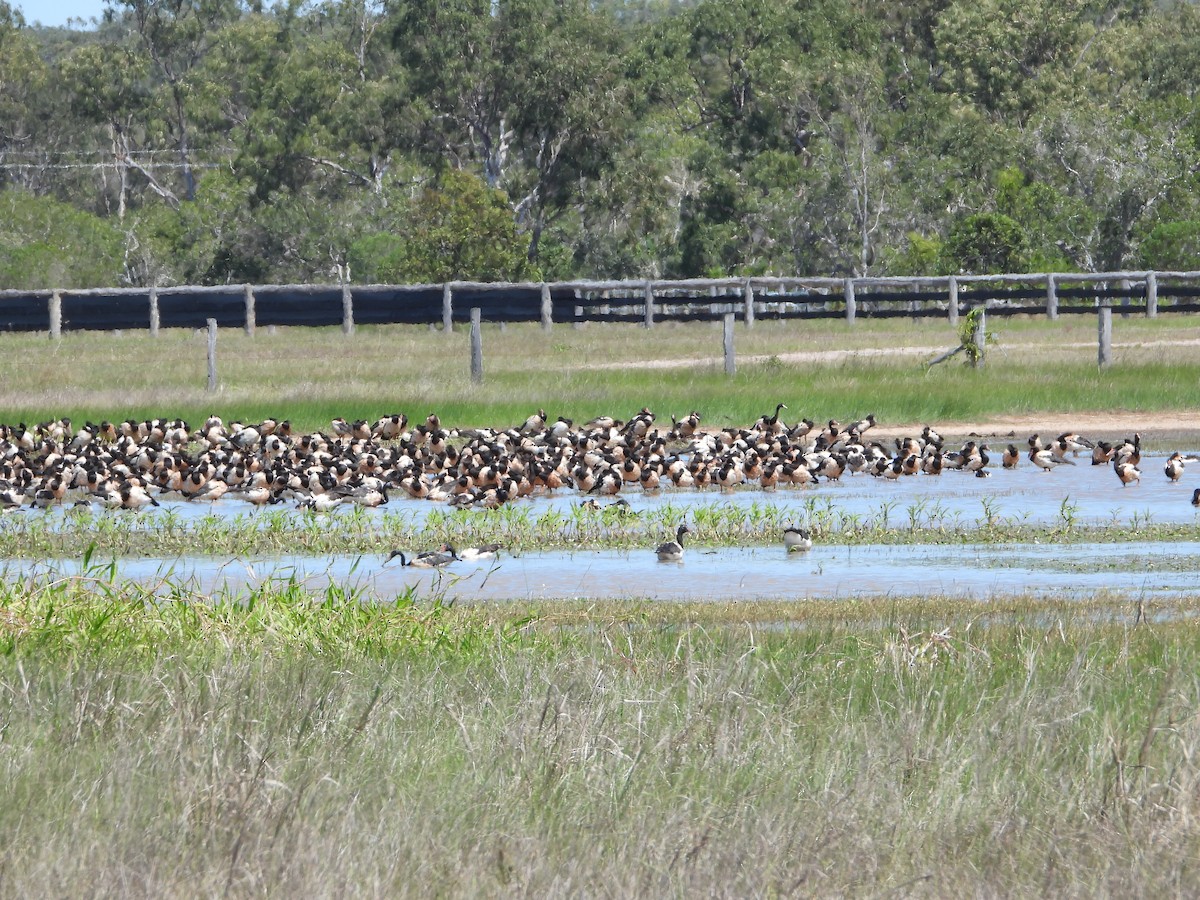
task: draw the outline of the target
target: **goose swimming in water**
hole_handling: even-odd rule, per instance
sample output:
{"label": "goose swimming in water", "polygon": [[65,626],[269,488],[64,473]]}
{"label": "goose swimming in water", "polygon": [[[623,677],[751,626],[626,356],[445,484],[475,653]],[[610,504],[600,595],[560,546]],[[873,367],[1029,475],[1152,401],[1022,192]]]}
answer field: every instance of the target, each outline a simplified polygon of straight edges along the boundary
{"label": "goose swimming in water", "polygon": [[656,555],[660,561],[681,561],[684,553],[683,540],[684,535],[691,532],[686,524],[681,523],[678,527],[675,539],[661,544],[656,548]]}
{"label": "goose swimming in water", "polygon": [[329,512],[346,501],[344,497],[325,494],[316,494],[302,499],[296,504],[296,508],[317,513]]}
{"label": "goose swimming in water", "polygon": [[439,568],[459,559],[453,547],[444,544],[440,551],[424,551],[418,554],[411,559],[407,558],[403,551],[396,549],[392,551],[384,562],[385,566],[392,558],[399,557],[402,566],[421,568]]}
{"label": "goose swimming in water", "polygon": [[806,551],[811,549],[813,545],[810,529],[791,526],[788,526],[784,531],[783,536],[784,544],[788,552],[799,551]]}
{"label": "goose swimming in water", "polygon": [[497,556],[502,547],[499,543],[488,543],[475,546],[466,547],[456,551],[451,545],[446,546],[452,552],[457,554],[457,559],[464,561],[475,561],[493,559]]}

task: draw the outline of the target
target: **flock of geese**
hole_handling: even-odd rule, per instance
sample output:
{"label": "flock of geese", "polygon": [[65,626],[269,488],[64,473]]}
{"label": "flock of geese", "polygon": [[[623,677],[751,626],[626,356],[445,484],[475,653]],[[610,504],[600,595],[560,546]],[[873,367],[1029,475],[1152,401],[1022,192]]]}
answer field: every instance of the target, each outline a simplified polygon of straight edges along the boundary
{"label": "flock of geese", "polygon": [[[300,433],[286,419],[227,423],[215,415],[196,428],[179,419],[91,423],[76,427],[66,418],[34,425],[0,425],[0,509],[96,504],[112,510],[157,506],[164,495],[207,504],[231,497],[258,505],[292,502],[301,509],[322,513],[342,505],[380,506],[395,496],[444,503],[460,508],[494,508],[526,496],[574,490],[590,505],[635,490],[652,494],[665,488],[729,491],[746,485],[769,491],[864,474],[887,480],[959,470],[984,479],[994,465],[989,444],[973,441],[950,448],[932,427],[888,443],[871,439],[874,414],[844,425],[833,419],[821,426],[806,418],[788,425],[781,416],[787,405],[781,403],[746,428],[702,428],[698,411],[662,424],[648,407],[624,421],[603,415],[580,425],[563,416],[551,421],[543,409],[511,428],[445,428],[436,412],[414,425],[400,412],[373,421],[334,419],[327,431]],[[1124,486],[1140,481],[1141,439],[1137,434],[1120,442],[1091,441],[1072,432],[1047,440],[1032,434],[1024,451],[1010,443],[999,455],[1003,469],[1027,464],[1043,472],[1089,459],[1092,465],[1109,465]],[[465,558],[462,551],[446,548],[410,557],[397,551],[402,565],[432,567]],[[687,525],[680,525],[674,538],[655,549],[660,560],[682,559]],[[1193,458],[1176,453],[1165,463],[1166,478],[1178,481]],[[811,536],[798,529],[784,538],[788,549],[811,547]],[[1192,501],[1200,507],[1200,489]]]}

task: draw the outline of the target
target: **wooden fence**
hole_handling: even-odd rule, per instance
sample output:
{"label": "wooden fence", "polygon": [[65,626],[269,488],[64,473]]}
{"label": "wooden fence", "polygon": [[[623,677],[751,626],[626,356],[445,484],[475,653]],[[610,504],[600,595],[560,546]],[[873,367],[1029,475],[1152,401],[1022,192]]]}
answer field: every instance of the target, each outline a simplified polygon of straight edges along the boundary
{"label": "wooden fence", "polygon": [[352,334],[357,324],[440,324],[445,331],[469,320],[476,309],[482,322],[540,322],[545,329],[557,323],[635,322],[651,328],[658,321],[720,321],[732,313],[750,327],[758,320],[832,318],[945,317],[954,324],[962,313],[984,305],[989,316],[1095,314],[1102,306],[1153,317],[1162,312],[1200,312],[1200,272],[1147,272],[1142,271],[902,278],[728,278],[724,279],[496,284],[457,282],[440,285],[243,285],[26,291],[0,290],[0,331],[44,331],[57,338],[64,330],[110,330],[181,327],[203,329],[211,318],[222,328],[242,328],[249,335],[262,326],[337,326]]}

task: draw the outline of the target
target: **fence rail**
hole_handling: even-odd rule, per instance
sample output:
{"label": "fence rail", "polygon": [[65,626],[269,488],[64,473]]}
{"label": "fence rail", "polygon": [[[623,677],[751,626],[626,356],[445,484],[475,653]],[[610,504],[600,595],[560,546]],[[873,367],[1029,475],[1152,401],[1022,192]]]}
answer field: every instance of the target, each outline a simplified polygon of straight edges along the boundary
{"label": "fence rail", "polygon": [[242,328],[250,335],[260,326],[340,326],[350,334],[358,324],[440,324],[446,330],[470,321],[474,309],[483,322],[540,322],[546,329],[557,323],[635,322],[651,328],[658,321],[721,321],[731,313],[750,326],[760,320],[831,318],[946,317],[954,324],[961,313],[983,305],[992,316],[1093,313],[1104,304],[1124,313],[1200,312],[1200,272],[1129,272],[1020,274],[940,277],[788,278],[769,277],[643,281],[581,281],[550,283],[490,283],[456,282],[433,285],[241,285],[37,290],[0,290],[0,331],[45,331],[55,338],[65,330],[104,330],[182,328],[203,329],[211,318],[222,328]]}

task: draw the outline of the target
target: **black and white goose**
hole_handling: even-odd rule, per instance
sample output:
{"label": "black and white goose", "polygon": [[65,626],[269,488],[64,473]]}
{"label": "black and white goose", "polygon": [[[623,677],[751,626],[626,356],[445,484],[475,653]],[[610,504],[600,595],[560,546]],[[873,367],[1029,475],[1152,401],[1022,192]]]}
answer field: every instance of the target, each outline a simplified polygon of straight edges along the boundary
{"label": "black and white goose", "polygon": [[1170,481],[1175,482],[1179,480],[1184,473],[1185,463],[1184,457],[1180,452],[1176,451],[1167,460],[1164,467],[1165,475]]}
{"label": "black and white goose", "polygon": [[477,561],[495,559],[502,547],[500,543],[486,543],[456,550],[452,546],[447,545],[448,549],[456,554],[458,559],[464,561]]}
{"label": "black and white goose", "polygon": [[443,545],[440,551],[424,551],[417,554],[410,560],[400,549],[393,549],[383,564],[398,556],[402,566],[421,568],[440,568],[460,558],[451,545]]}
{"label": "black and white goose", "polygon": [[682,523],[678,526],[675,539],[661,544],[656,548],[656,554],[659,561],[674,562],[681,561],[684,553],[683,540],[684,535],[691,532],[686,524]]}
{"label": "black and white goose", "polygon": [[1073,461],[1068,458],[1055,456],[1049,449],[1035,447],[1031,445],[1031,448],[1028,455],[1031,462],[1035,465],[1041,468],[1045,473],[1060,465],[1074,465]]}
{"label": "black and white goose", "polygon": [[811,530],[807,528],[793,526],[789,526],[784,529],[783,536],[784,544],[788,552],[799,551],[807,551],[811,549],[813,545]]}

